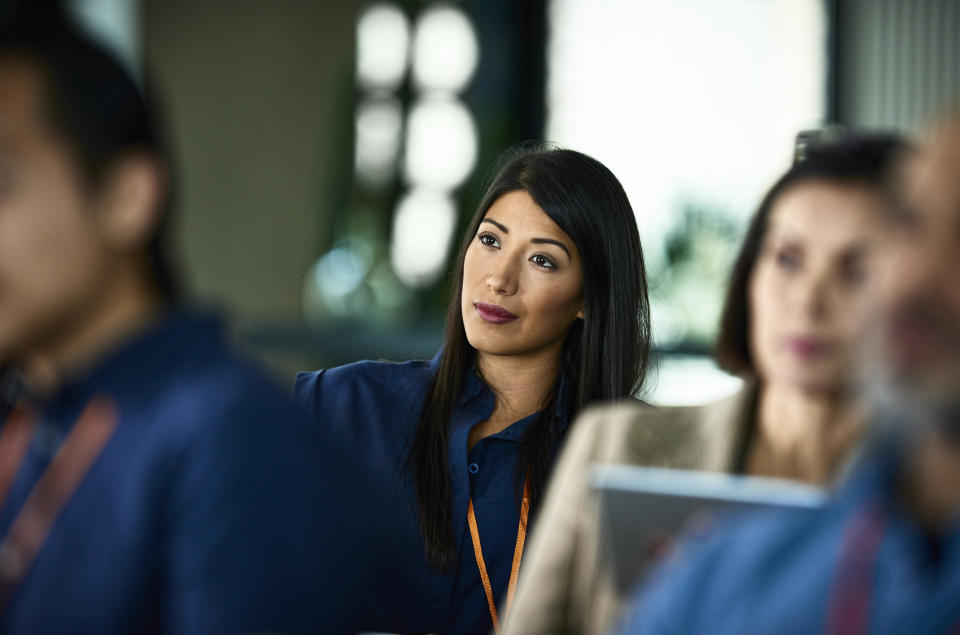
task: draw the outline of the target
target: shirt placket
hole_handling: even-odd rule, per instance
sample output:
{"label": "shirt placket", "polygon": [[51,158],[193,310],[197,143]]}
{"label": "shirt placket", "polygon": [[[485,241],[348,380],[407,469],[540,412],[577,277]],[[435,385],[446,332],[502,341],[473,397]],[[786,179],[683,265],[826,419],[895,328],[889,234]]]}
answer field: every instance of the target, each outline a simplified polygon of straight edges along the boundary
{"label": "shirt placket", "polygon": [[[482,393],[462,403],[453,417],[448,448],[448,462],[450,466],[451,489],[452,495],[451,508],[455,553],[461,553],[467,530],[466,525],[467,510],[471,489],[468,456],[468,445],[469,431],[475,424],[488,418],[493,409],[492,394]],[[457,609],[451,605],[456,571],[438,576],[431,592],[431,623],[444,623],[448,612]]]}

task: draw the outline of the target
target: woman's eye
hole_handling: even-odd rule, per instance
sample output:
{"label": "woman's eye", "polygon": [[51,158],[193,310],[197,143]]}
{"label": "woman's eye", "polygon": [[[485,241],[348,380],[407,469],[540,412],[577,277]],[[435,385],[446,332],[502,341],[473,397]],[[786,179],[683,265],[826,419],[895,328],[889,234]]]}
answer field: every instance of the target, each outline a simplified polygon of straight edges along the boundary
{"label": "woman's eye", "polygon": [[845,271],[845,281],[852,286],[858,286],[866,282],[867,275],[865,270],[861,268],[853,269]]}
{"label": "woman's eye", "polygon": [[478,239],[481,244],[488,247],[499,247],[499,242],[496,237],[491,234],[487,233],[483,233],[478,235]]}
{"label": "woman's eye", "polygon": [[775,253],[775,262],[779,268],[789,271],[794,271],[800,268],[801,263],[801,259],[799,255],[792,251],[784,251],[782,250]]}
{"label": "woman's eye", "polygon": [[552,259],[543,254],[536,254],[529,259],[536,265],[542,268],[548,269],[552,269],[556,268],[556,265]]}
{"label": "woman's eye", "polygon": [[843,263],[842,270],[842,274],[844,282],[851,286],[858,286],[866,282],[868,275],[868,266],[861,258],[847,260]]}

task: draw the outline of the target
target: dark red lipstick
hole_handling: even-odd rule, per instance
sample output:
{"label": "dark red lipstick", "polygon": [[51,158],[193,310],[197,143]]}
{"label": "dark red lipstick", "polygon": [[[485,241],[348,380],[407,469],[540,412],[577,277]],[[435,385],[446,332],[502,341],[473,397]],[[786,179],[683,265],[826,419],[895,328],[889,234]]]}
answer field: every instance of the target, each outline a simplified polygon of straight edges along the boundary
{"label": "dark red lipstick", "polygon": [[474,305],[478,315],[485,321],[497,324],[507,323],[517,319],[517,316],[500,306],[493,304],[481,302],[476,302]]}

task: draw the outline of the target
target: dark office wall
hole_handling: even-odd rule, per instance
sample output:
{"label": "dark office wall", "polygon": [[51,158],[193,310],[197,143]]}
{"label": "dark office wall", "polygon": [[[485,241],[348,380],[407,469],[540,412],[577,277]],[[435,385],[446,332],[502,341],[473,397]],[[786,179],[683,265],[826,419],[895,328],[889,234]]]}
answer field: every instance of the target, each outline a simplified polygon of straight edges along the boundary
{"label": "dark office wall", "polygon": [[179,169],[181,213],[177,230],[186,272],[196,296],[224,305],[243,323],[297,320],[300,315],[303,277],[324,244],[337,189],[332,181],[343,162],[352,163],[351,139],[355,4],[354,0],[286,0],[279,2],[240,0],[143,0],[141,16],[145,57],[164,92]]}
{"label": "dark office wall", "polygon": [[837,53],[838,58],[837,105],[839,122],[864,126],[912,130],[932,112],[960,96],[960,0],[835,0],[838,32]]}

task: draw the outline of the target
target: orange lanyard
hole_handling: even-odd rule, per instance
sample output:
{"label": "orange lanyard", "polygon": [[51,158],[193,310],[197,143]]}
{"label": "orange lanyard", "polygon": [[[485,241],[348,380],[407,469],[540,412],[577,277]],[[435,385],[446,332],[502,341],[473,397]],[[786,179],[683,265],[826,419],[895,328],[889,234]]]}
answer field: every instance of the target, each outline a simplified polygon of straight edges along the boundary
{"label": "orange lanyard", "polygon": [[[40,476],[14,520],[7,535],[0,544],[0,611],[4,608],[12,593],[25,576],[45,541],[56,519],[111,436],[116,426],[116,410],[106,398],[96,397],[88,405],[48,466]],[[0,507],[4,503],[33,436],[35,424],[18,408],[10,414],[0,437],[0,490]]]}
{"label": "orange lanyard", "polygon": [[[499,632],[499,621],[491,583],[484,560],[473,503],[471,496],[468,506],[468,523],[472,539],[476,560],[484,589],[487,598],[488,606],[495,632]],[[529,477],[525,483],[522,497],[519,523],[516,542],[508,586],[505,611],[508,611],[516,588],[518,573],[525,541],[527,520],[529,509]]]}

